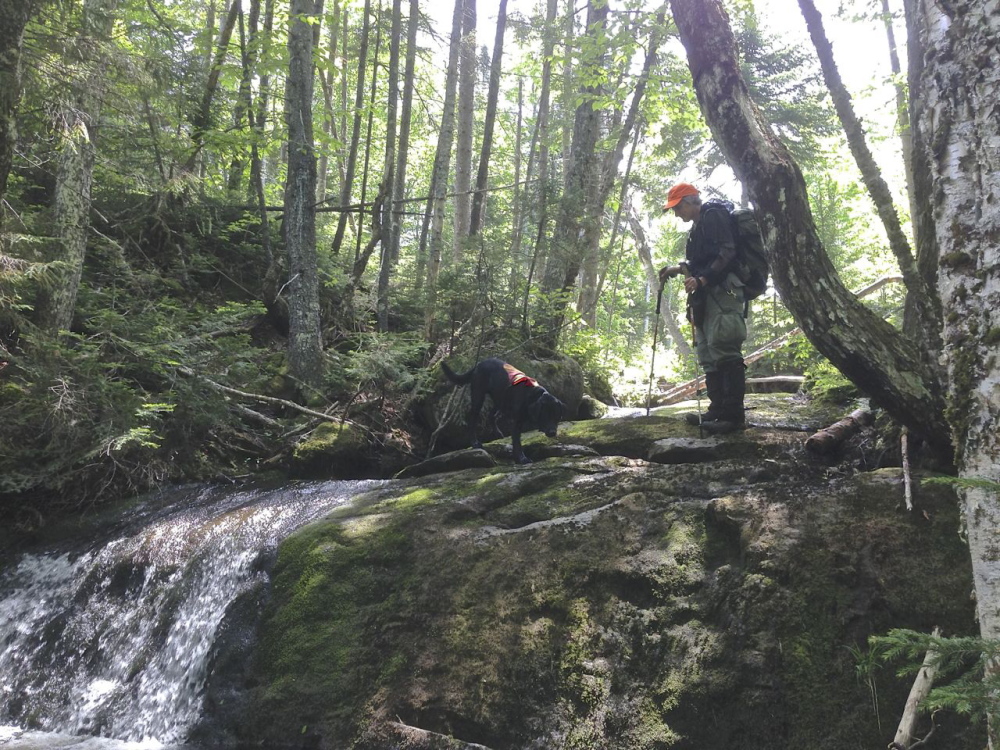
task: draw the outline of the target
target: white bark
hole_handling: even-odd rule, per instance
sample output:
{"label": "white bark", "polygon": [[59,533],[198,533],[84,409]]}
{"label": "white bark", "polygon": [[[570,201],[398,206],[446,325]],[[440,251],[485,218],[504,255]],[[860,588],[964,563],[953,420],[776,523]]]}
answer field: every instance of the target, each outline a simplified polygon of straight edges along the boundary
{"label": "white bark", "polygon": [[[961,478],[1000,481],[1000,272],[1000,130],[997,126],[997,103],[1000,99],[1000,68],[993,63],[1000,52],[1000,0],[961,0],[942,5],[932,0],[910,0],[911,29],[916,28],[923,63],[911,109],[921,155],[931,168],[929,191],[939,252],[938,285],[945,314],[944,333],[950,419]],[[989,639],[1000,638],[1000,497],[996,490],[968,489],[963,492],[982,636]]]}
{"label": "white bark", "polygon": [[[921,713],[920,704],[926,699],[930,692],[937,672],[937,652],[933,647],[928,649],[921,667],[917,674],[905,704],[903,713],[894,738],[894,743],[907,749],[916,738],[916,725]],[[941,631],[936,627],[932,635],[939,636]]]}

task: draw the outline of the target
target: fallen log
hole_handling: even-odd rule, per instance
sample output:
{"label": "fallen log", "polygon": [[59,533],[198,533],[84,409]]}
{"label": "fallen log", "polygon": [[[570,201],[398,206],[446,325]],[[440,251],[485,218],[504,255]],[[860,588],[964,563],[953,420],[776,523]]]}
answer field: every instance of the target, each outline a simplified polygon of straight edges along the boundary
{"label": "fallen log", "polygon": [[812,452],[823,455],[831,453],[839,447],[843,442],[866,426],[870,425],[873,421],[873,417],[870,411],[863,409],[857,409],[846,417],[833,424],[818,431],[808,438],[806,442],[806,448]]}
{"label": "fallen log", "polygon": [[774,376],[746,378],[746,391],[749,393],[796,393],[801,389],[805,379],[803,376],[791,375],[776,375]]}

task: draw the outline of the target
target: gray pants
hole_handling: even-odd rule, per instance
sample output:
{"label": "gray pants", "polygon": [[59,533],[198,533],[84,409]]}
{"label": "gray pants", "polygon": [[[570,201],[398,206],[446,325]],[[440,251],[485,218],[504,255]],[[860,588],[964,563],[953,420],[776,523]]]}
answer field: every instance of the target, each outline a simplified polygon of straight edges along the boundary
{"label": "gray pants", "polygon": [[743,356],[741,349],[747,335],[746,321],[743,316],[744,310],[744,297],[742,287],[726,283],[716,287],[711,287],[706,290],[705,311],[703,325],[695,327],[695,340],[697,353],[700,365],[705,373],[715,372],[728,363],[738,361],[742,364]]}

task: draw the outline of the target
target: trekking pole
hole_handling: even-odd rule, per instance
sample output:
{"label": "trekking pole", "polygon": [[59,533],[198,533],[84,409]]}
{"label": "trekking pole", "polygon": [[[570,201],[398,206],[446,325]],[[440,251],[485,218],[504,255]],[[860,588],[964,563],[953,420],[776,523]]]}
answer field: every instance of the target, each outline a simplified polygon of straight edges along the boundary
{"label": "trekking pole", "polygon": [[701,388],[696,386],[696,402],[697,406],[699,433],[699,438],[704,438],[703,425],[703,416],[701,402]]}
{"label": "trekking pole", "polygon": [[658,291],[657,296],[652,349],[650,374],[648,386],[646,416],[649,416],[651,407],[651,396],[654,376],[655,356],[657,341],[658,328],[660,316],[662,296],[665,285],[661,282]]}

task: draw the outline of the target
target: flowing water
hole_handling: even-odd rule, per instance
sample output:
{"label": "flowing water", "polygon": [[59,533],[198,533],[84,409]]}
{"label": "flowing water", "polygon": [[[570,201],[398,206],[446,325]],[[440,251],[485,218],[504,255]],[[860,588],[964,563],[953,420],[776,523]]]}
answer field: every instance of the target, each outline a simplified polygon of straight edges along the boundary
{"label": "flowing water", "polygon": [[130,511],[130,518],[86,545],[23,555],[0,574],[0,748],[128,748],[180,746],[200,716],[215,643],[228,607],[241,595],[266,582],[266,564],[279,542],[295,529],[382,483],[374,481],[308,483],[280,490],[238,491],[214,488],[186,488],[163,493]]}

